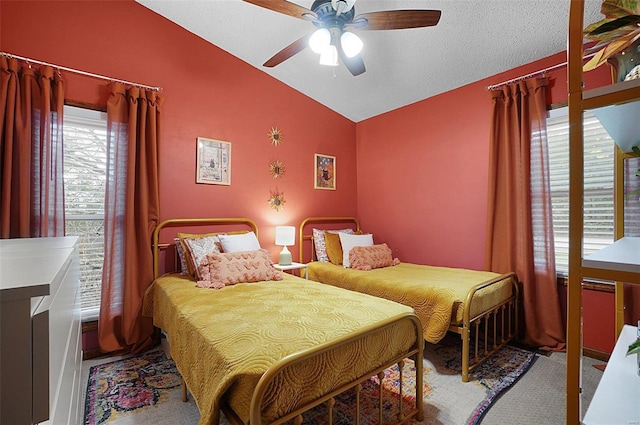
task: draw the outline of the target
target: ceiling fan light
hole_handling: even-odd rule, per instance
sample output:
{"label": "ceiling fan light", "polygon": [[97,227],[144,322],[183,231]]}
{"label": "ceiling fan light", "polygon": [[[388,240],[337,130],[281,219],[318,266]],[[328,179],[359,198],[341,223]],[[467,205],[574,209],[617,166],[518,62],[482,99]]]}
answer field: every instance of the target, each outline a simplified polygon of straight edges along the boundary
{"label": "ceiling fan light", "polygon": [[361,39],[355,34],[351,32],[345,31],[341,37],[341,43],[343,50],[345,54],[348,58],[353,58],[361,52],[363,47],[363,43]]}
{"label": "ceiling fan light", "polygon": [[325,49],[320,56],[320,64],[330,66],[338,66],[338,56],[337,49],[335,45],[328,45]]}
{"label": "ceiling fan light", "polygon": [[314,52],[318,54],[322,54],[327,48],[330,44],[331,40],[331,36],[329,30],[325,28],[321,28],[314,32],[309,39],[309,46]]}

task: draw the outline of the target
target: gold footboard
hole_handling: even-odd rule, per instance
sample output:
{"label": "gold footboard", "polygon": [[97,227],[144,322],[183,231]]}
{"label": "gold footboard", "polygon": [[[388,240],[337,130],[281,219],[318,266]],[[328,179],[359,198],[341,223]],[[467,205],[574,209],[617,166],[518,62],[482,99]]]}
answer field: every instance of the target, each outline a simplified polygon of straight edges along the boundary
{"label": "gold footboard", "polygon": [[[463,319],[461,324],[452,324],[448,330],[460,334],[462,341],[462,351],[461,358],[462,368],[461,372],[463,382],[468,382],[470,373],[494,353],[516,336],[518,325],[518,310],[519,290],[517,276],[513,273],[508,273],[477,285],[470,290],[464,303]],[[480,290],[499,283],[510,278],[512,296],[485,311],[479,312],[472,316],[472,311],[474,296]]]}
{"label": "gold footboard", "polygon": [[[359,406],[362,383],[374,375],[379,377],[381,387],[384,376],[383,370],[397,364],[401,371],[406,357],[415,361],[416,372],[415,405],[407,411],[403,411],[403,385],[401,381],[395,424],[402,424],[412,417],[420,422],[423,418],[423,342],[420,322],[415,314],[409,313],[403,317],[391,319],[382,324],[366,328],[353,334],[286,357],[275,364],[262,376],[253,394],[250,411],[250,424],[255,425],[265,424],[276,425],[292,421],[299,424],[303,422],[305,412],[323,403],[327,403],[329,415],[327,423],[331,424],[335,397],[348,390],[355,389],[356,395],[355,424],[360,423],[360,415]],[[334,355],[338,348],[340,353],[349,352],[354,353],[358,351],[357,347],[374,339],[382,341],[398,331],[398,326],[406,328],[407,324],[414,330],[415,341],[407,350],[389,357],[381,366],[371,369],[364,366],[364,373],[359,373],[354,378],[348,377],[351,373],[345,369],[340,376],[331,376],[320,384],[321,395],[311,397],[300,397],[292,405],[289,400],[280,400],[283,382],[305,380],[300,374],[326,363],[327,359]],[[226,405],[222,410],[234,424],[243,424],[236,418]],[[382,397],[383,391],[379,391],[379,423],[382,424]],[[309,382],[307,387],[313,387],[315,383]],[[351,370],[357,365],[351,363]]]}
{"label": "gold footboard", "polygon": [[[323,403],[327,403],[327,423],[332,425],[335,398],[346,391],[355,390],[355,424],[361,423],[360,407],[362,384],[373,376],[378,376],[378,423],[383,424],[383,390],[384,370],[395,365],[399,368],[400,381],[395,425],[405,423],[411,418],[421,422],[424,417],[423,394],[423,344],[420,320],[413,313],[406,316],[389,320],[381,326],[376,326],[345,337],[284,358],[272,366],[261,378],[253,394],[250,409],[250,424],[262,424],[277,425],[291,421],[295,424],[302,424],[306,412]],[[326,363],[326,358],[340,348],[351,345],[360,345],[368,338],[385,338],[384,332],[396,332],[396,327],[399,323],[409,321],[414,328],[416,337],[414,342],[408,350],[392,357],[382,365],[373,369],[368,369],[363,375],[345,381],[344,377],[334,377],[338,382],[326,386],[326,391],[320,396],[295,404],[293,408],[270,418],[265,417],[265,406],[273,404],[282,388],[282,382],[291,380],[292,374],[300,374],[300,370],[307,370]],[[416,373],[414,406],[404,412],[403,402],[406,386],[402,381],[403,369],[406,365],[405,358],[414,361]],[[220,408],[232,425],[246,425],[229,404],[223,401]],[[188,390],[184,379],[182,379],[182,402],[188,402]]]}

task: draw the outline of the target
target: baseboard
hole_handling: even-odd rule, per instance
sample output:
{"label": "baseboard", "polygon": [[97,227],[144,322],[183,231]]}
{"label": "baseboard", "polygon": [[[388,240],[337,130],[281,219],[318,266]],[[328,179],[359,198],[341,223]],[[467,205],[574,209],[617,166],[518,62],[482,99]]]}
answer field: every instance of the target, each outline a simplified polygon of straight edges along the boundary
{"label": "baseboard", "polygon": [[584,349],[583,347],[583,355],[594,359],[606,362],[608,361],[610,357],[610,353],[605,352],[585,347]]}
{"label": "baseboard", "polygon": [[95,348],[95,349],[84,350],[83,353],[83,360],[87,360],[102,357],[107,355],[107,353],[103,353],[99,348]]}

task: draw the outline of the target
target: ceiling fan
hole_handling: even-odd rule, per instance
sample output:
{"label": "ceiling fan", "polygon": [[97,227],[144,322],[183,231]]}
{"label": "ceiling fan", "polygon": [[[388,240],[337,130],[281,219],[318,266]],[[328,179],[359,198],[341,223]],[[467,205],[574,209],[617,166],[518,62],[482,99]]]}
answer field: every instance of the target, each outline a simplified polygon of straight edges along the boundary
{"label": "ceiling fan", "polygon": [[315,0],[310,9],[285,0],[242,0],[244,1],[277,12],[312,22],[318,29],[314,32],[306,35],[295,41],[277,53],[262,65],[268,67],[273,67],[283,62],[301,51],[308,46],[320,55],[320,64],[337,66],[339,57],[354,77],[366,71],[360,52],[364,43],[349,29],[364,30],[386,30],[416,28],[434,26],[439,22],[441,11],[437,10],[393,10],[364,13],[356,16],[354,5],[357,0]]}

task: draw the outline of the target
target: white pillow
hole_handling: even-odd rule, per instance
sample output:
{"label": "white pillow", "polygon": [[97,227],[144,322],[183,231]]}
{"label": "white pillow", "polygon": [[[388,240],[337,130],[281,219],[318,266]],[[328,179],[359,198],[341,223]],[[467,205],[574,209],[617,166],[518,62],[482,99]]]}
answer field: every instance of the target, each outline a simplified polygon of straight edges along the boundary
{"label": "white pillow", "polygon": [[343,267],[350,267],[349,258],[349,252],[353,247],[360,246],[373,246],[373,234],[355,235],[347,234],[343,233],[339,233],[340,240],[343,252]]}
{"label": "white pillow", "polygon": [[261,247],[254,232],[252,231],[247,233],[231,235],[220,235],[219,238],[224,252],[229,253],[245,251],[252,251],[261,249]]}

